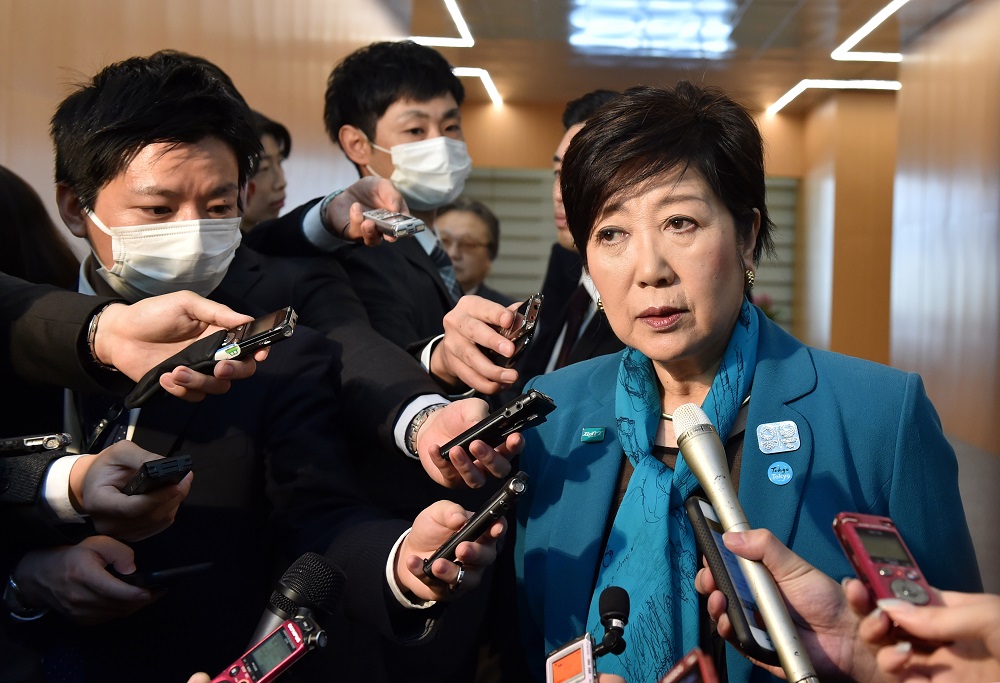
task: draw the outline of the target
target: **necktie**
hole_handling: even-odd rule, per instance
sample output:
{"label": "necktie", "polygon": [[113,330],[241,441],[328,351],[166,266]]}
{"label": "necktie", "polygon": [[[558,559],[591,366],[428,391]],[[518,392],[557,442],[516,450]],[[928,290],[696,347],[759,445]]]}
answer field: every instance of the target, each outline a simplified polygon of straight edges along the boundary
{"label": "necktie", "polygon": [[436,242],[430,254],[432,260],[437,268],[442,279],[445,285],[452,297],[454,304],[464,294],[457,280],[453,265],[450,258],[441,245],[440,242]]}
{"label": "necktie", "polygon": [[561,368],[568,364],[570,353],[578,338],[591,301],[590,295],[584,285],[580,283],[567,304],[566,327],[562,345],[556,360],[555,369]]}

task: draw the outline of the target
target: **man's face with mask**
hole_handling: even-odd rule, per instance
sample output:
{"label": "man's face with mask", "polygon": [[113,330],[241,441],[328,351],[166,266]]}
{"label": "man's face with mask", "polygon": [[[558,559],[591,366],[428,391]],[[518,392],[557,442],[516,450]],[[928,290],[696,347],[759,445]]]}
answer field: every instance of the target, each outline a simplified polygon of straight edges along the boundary
{"label": "man's face with mask", "polygon": [[[106,269],[110,270],[115,264],[114,241],[122,242],[122,227],[146,226],[130,237],[132,247],[167,263],[157,267],[163,274],[183,270],[181,263],[210,255],[213,250],[235,249],[229,225],[219,227],[218,221],[208,224],[195,224],[176,237],[156,237],[155,225],[163,225],[165,230],[179,222],[219,219],[238,219],[238,167],[235,154],[225,143],[213,136],[194,143],[157,143],[144,147],[125,169],[98,192],[92,212],[103,226],[119,236],[114,239],[97,225],[91,216],[86,215],[69,187],[61,186],[57,189],[60,210],[70,230],[77,236],[89,239],[94,252]],[[206,269],[193,267],[183,277],[176,277],[177,289],[185,288],[184,278],[195,278],[190,271]],[[224,272],[229,262],[216,255],[214,270]],[[234,238],[238,245],[238,227]]]}
{"label": "man's face with mask", "polygon": [[561,171],[563,158],[571,141],[582,128],[584,124],[580,123],[572,126],[566,131],[553,156],[553,187],[554,219],[557,232],[557,241],[563,247],[572,251],[577,251],[573,238],[567,225],[560,184]]}

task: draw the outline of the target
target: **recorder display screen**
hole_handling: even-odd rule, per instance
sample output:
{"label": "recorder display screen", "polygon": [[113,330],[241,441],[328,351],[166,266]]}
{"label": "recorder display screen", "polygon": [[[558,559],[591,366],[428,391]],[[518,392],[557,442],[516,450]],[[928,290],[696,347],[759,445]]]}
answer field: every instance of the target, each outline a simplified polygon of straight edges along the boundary
{"label": "recorder display screen", "polygon": [[896,534],[874,529],[867,529],[858,527],[856,531],[866,551],[875,562],[888,563],[906,566],[914,566],[906,550],[900,542]]}
{"label": "recorder display screen", "polygon": [[559,659],[552,662],[552,679],[553,683],[566,683],[577,680],[582,675],[584,666],[583,661],[583,648],[576,648],[571,651]]}
{"label": "recorder display screen", "polygon": [[285,628],[281,628],[265,640],[244,658],[244,664],[255,680],[270,672],[284,661],[295,650]]}

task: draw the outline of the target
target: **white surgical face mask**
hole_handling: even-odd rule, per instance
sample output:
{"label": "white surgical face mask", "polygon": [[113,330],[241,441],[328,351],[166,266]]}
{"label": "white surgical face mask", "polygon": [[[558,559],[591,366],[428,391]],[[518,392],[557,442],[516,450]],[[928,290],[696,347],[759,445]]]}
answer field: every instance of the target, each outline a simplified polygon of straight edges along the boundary
{"label": "white surgical face mask", "polygon": [[120,294],[131,300],[187,289],[205,297],[216,288],[224,277],[241,240],[240,217],[220,219],[201,219],[107,228],[93,212],[88,210],[86,214],[98,228],[112,238],[113,266],[109,269],[102,267],[98,272]]}
{"label": "white surgical face mask", "polygon": [[[417,210],[431,210],[453,201],[461,194],[472,167],[466,144],[462,141],[442,136],[415,142],[396,145],[388,150],[372,143],[373,148],[391,154],[394,171],[390,179],[403,196],[409,208]],[[368,172],[378,175],[368,166]]]}

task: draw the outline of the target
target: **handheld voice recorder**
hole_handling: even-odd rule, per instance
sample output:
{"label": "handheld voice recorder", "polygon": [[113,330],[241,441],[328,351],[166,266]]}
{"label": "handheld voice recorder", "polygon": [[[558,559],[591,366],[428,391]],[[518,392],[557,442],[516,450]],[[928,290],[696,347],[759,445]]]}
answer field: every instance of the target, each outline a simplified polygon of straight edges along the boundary
{"label": "handheld voice recorder", "polygon": [[442,558],[452,561],[456,560],[456,550],[459,544],[465,541],[474,541],[485,533],[493,523],[506,514],[513,506],[518,496],[524,492],[528,478],[526,473],[519,471],[505,482],[474,516],[470,518],[462,528],[454,534],[429,558],[423,561],[423,571],[428,578],[434,578],[432,571],[432,565],[437,559]]}
{"label": "handheld voice recorder", "polygon": [[327,635],[312,617],[308,609],[302,608],[294,618],[283,622],[277,629],[252,648],[223,673],[215,677],[211,683],[269,683],[274,680],[305,654],[317,647],[325,647],[327,643]]}
{"label": "handheld voice recorder", "polygon": [[724,544],[722,538],[724,531],[710,503],[701,497],[692,496],[685,503],[685,509],[693,528],[698,549],[705,556],[716,584],[727,599],[727,612],[740,648],[748,655],[767,664],[778,665],[779,661],[776,650],[766,629],[765,623],[745,575],[736,556]]}
{"label": "handheld voice recorder", "polygon": [[509,328],[500,328],[496,330],[514,343],[514,351],[510,357],[506,357],[491,349],[484,350],[487,356],[494,364],[508,368],[512,366],[533,336],[537,324],[537,320],[544,298],[542,294],[538,293],[525,300],[515,312],[515,320]]}
{"label": "handheld voice recorder", "polygon": [[440,447],[442,458],[449,459],[451,448],[460,447],[473,457],[469,450],[470,444],[476,440],[481,440],[495,448],[503,444],[507,436],[513,433],[536,426],[546,421],[546,416],[556,408],[551,398],[539,391],[533,389],[509,402],[460,435]]}
{"label": "handheld voice recorder", "polygon": [[363,212],[364,218],[372,220],[381,233],[388,236],[399,237],[409,236],[426,229],[426,225],[422,220],[405,214],[385,209],[376,209]]}
{"label": "handheld voice recorder", "polygon": [[690,651],[679,661],[660,679],[658,683],[718,683],[717,671],[711,660],[700,648],[696,647]]}
{"label": "handheld voice recorder", "polygon": [[873,601],[885,598],[900,599],[917,605],[942,604],[920,570],[891,519],[886,517],[850,512],[841,512],[834,518],[833,529],[858,577],[865,585]]}
{"label": "handheld voice recorder", "polygon": [[11,455],[55,450],[72,444],[72,436],[67,433],[48,433],[34,435],[20,436],[0,439],[0,455]]}
{"label": "handheld voice recorder", "polygon": [[190,455],[178,455],[144,462],[121,491],[128,496],[143,493],[172,484],[179,483],[191,469],[192,459]]}
{"label": "handheld voice recorder", "polygon": [[549,653],[546,660],[546,683],[595,683],[595,667],[594,646],[593,637],[589,633],[572,640],[560,646]]}

